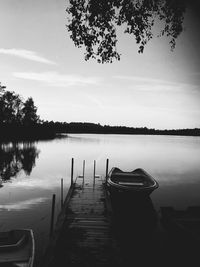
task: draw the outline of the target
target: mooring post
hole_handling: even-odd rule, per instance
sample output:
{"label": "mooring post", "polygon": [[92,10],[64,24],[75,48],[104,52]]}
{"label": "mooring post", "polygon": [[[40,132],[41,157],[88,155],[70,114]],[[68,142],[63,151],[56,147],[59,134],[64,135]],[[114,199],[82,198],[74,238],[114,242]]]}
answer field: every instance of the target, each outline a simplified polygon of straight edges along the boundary
{"label": "mooring post", "polygon": [[57,195],[53,194],[52,198],[52,202],[51,217],[50,232],[50,238],[52,236],[54,225],[54,220],[55,206],[55,200],[56,196]]}
{"label": "mooring post", "polygon": [[96,167],[96,160],[94,160],[94,178],[95,180]]}
{"label": "mooring post", "polygon": [[96,166],[96,160],[94,160],[94,167],[93,180],[93,189],[95,184],[95,180]]}
{"label": "mooring post", "polygon": [[63,208],[63,177],[61,180],[61,208]]}
{"label": "mooring post", "polygon": [[108,158],[106,161],[106,183],[107,185],[108,174],[109,160]]}
{"label": "mooring post", "polygon": [[83,160],[83,183],[84,185],[84,181],[85,169],[85,160]]}
{"label": "mooring post", "polygon": [[71,163],[71,187],[73,184],[73,179],[74,165],[74,158],[72,158]]}

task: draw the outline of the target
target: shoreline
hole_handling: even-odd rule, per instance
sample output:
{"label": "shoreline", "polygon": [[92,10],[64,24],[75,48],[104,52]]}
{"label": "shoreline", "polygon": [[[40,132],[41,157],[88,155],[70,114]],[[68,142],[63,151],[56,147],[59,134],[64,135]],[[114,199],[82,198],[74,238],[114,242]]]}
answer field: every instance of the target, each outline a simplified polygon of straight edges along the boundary
{"label": "shoreline", "polygon": [[157,133],[153,134],[145,133],[110,133],[86,132],[69,132],[67,133],[56,133],[53,135],[42,135],[18,136],[12,136],[14,135],[3,137],[3,139],[0,135],[0,143],[9,142],[24,142],[45,141],[57,139],[66,138],[71,134],[78,134],[82,135],[86,134],[91,135],[118,135],[131,136],[135,135],[152,136],[168,136],[187,137],[200,137],[200,135],[194,134],[195,135],[189,134],[180,134],[176,133],[172,134],[165,134]]}
{"label": "shoreline", "polygon": [[200,136],[200,128],[188,129],[172,129],[168,130],[166,129],[162,130],[156,129],[150,129],[146,127],[137,128],[122,126],[111,126],[89,123],[59,123],[50,122],[46,123],[29,125],[10,125],[0,124],[0,142],[25,141],[30,141],[49,140],[57,138],[61,138],[66,137],[67,134],[99,134],[112,135],[150,135],[183,136],[188,136],[195,137]]}

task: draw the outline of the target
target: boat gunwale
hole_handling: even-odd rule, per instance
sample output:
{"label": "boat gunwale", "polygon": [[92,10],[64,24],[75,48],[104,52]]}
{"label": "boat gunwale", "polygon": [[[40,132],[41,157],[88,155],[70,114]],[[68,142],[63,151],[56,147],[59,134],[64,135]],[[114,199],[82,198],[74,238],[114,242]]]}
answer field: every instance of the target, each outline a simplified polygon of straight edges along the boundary
{"label": "boat gunwale", "polygon": [[[131,186],[121,185],[123,184],[118,184],[112,181],[111,178],[112,174],[114,169],[118,169],[123,173],[119,168],[115,167],[113,167],[110,172],[108,176],[108,178],[107,183],[111,186],[117,189],[122,190],[131,191],[140,192],[144,192],[151,191],[158,188],[159,186],[158,182],[149,174],[143,169],[142,168],[138,168],[135,170],[140,170],[144,173],[141,175],[143,175],[149,179],[153,184],[146,186],[141,186],[139,187],[135,185]],[[130,176],[132,172],[124,172],[125,173],[130,173]]]}
{"label": "boat gunwale", "polygon": [[[5,232],[7,233],[12,232],[20,232],[24,233],[30,242],[29,242],[31,245],[29,251],[30,251],[29,255],[30,254],[27,259],[27,267],[33,267],[34,260],[35,256],[35,242],[34,238],[33,231],[32,229],[28,229],[22,228],[24,229],[13,229],[9,231]],[[4,249],[8,249],[8,251],[1,251],[5,253],[7,252],[9,255],[9,249],[11,248],[7,247]],[[21,248],[23,251],[23,246],[18,246],[16,247],[17,249]],[[7,263],[10,262],[10,263],[13,261],[7,261]],[[18,262],[15,263],[20,264],[19,260]],[[4,263],[5,262],[1,262],[0,260],[0,263]],[[13,253],[11,252],[10,252],[11,255]],[[0,250],[0,254],[1,256],[1,252]],[[3,246],[2,247],[3,249]]]}

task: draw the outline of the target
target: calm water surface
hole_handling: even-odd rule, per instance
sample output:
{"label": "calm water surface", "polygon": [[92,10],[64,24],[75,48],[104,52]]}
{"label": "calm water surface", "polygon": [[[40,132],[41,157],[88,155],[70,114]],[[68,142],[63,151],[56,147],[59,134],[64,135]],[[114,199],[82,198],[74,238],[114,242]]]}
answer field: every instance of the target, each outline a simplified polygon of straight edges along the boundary
{"label": "calm water surface", "polygon": [[86,176],[92,176],[93,172],[93,161],[96,160],[96,172],[101,175],[105,175],[105,166],[106,158],[110,158],[110,164],[109,169],[115,165],[123,170],[130,171],[139,167],[143,168],[153,176],[158,182],[160,186],[157,190],[152,193],[151,198],[155,209],[159,211],[160,206],[172,206],[176,208],[182,209],[192,205],[200,205],[200,137],[159,136],[127,135],[76,135],[74,134],[62,139],[57,139],[50,141],[42,141],[33,143],[5,144],[0,144],[0,176],[3,180],[3,185],[0,189],[0,231],[5,231],[14,228],[33,228],[36,239],[36,264],[38,263],[49,237],[49,232],[52,194],[56,192],[56,215],[60,210],[60,178],[64,179],[65,194],[70,184],[70,170],[71,158],[74,157],[75,161],[75,176],[82,173],[82,163],[85,158],[86,161]]}

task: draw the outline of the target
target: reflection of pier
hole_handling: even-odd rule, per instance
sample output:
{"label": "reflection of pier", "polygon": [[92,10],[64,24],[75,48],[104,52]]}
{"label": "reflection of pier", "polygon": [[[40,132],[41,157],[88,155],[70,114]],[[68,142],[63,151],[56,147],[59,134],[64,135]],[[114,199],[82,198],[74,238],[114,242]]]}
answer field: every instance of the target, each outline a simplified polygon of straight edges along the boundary
{"label": "reflection of pier", "polygon": [[[158,267],[162,266],[196,266],[194,259],[197,260],[193,251],[186,250],[181,244],[182,240],[178,240],[169,234],[161,225],[150,198],[142,199],[131,198],[121,199],[113,199],[106,189],[106,184],[101,178],[95,174],[96,165],[94,163],[94,177],[89,179],[83,175],[77,177],[73,184],[73,163],[72,166],[72,176],[70,189],[63,205],[62,211],[58,218],[55,228],[41,265],[43,267],[62,267],[66,266],[71,267],[109,267],[113,266],[118,267],[128,267],[134,266],[139,267],[154,266]],[[84,163],[83,169],[86,167]]]}

